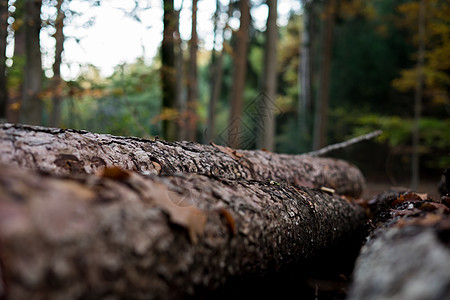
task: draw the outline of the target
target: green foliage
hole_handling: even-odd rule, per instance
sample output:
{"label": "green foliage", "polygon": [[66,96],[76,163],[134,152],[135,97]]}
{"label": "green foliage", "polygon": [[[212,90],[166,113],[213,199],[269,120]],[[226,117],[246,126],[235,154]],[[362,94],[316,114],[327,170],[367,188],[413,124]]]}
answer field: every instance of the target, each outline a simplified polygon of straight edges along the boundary
{"label": "green foliage", "polygon": [[65,104],[63,108],[63,123],[65,127],[80,128],[96,132],[103,132],[118,135],[130,135],[144,137],[149,137],[159,134],[158,122],[154,121],[160,112],[159,74],[154,67],[146,65],[140,58],[136,63],[131,65],[119,66],[111,77],[105,80],[100,78],[98,71],[93,67],[88,68],[78,80],[69,86],[73,95]]}
{"label": "green foliage", "polygon": [[[431,168],[447,168],[450,164],[450,118],[442,119],[423,117],[419,123],[420,137],[420,153],[425,159],[425,164]],[[383,129],[383,134],[376,139],[381,143],[386,143],[393,148],[401,148],[407,153],[411,143],[411,134],[414,124],[411,118],[407,119],[397,116],[384,116],[373,114],[367,114],[358,118],[353,131],[353,135],[361,135],[377,129]]]}

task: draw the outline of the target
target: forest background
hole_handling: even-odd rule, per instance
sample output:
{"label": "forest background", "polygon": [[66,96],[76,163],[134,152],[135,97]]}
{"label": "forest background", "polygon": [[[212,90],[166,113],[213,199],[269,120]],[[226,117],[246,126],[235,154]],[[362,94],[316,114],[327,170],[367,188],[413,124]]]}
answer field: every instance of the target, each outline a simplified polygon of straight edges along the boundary
{"label": "forest background", "polygon": [[[160,41],[149,37],[146,42],[156,44],[157,53],[150,59],[143,54],[130,63],[118,62],[112,73],[106,76],[93,64],[69,61],[63,54],[69,48],[83,43],[83,37],[66,28],[80,27],[87,36],[97,20],[86,15],[86,8],[100,9],[109,1],[45,0],[10,0],[0,2],[0,54],[0,121],[79,129],[116,135],[216,143],[242,149],[263,149],[280,153],[304,153],[378,129],[384,130],[376,139],[331,152],[327,156],[343,158],[359,166],[368,179],[385,181],[392,185],[407,184],[416,189],[421,180],[438,181],[443,169],[450,167],[450,2],[443,0],[325,0],[321,1],[301,0],[226,0],[159,1],[128,0],[128,6],[116,7],[120,14],[138,23],[147,24],[155,9],[162,11],[157,22],[161,22]],[[215,4],[207,26],[197,21],[203,3]],[[287,14],[278,15],[281,2],[292,7]],[[208,41],[198,31],[210,28]],[[182,37],[188,23],[190,36]],[[84,10],[78,10],[77,2],[83,2]],[[124,43],[117,38],[111,45]]]}

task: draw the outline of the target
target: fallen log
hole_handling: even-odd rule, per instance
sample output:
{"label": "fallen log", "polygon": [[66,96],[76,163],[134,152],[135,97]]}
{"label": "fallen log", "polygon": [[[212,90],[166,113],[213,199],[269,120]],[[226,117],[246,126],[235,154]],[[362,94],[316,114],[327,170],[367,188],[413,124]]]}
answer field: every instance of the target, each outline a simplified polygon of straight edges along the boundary
{"label": "fallen log", "polygon": [[298,187],[267,181],[232,180],[197,174],[166,175],[158,176],[141,174],[116,168],[107,168],[99,175],[79,174],[75,179],[2,164],[0,175],[0,298],[9,299],[167,299],[176,299],[201,295],[222,285],[231,277],[252,274],[263,274],[293,263],[300,263],[312,258],[319,252],[359,233],[365,222],[365,215],[361,207],[344,197],[305,187]]}
{"label": "fallen log", "polygon": [[377,228],[371,234],[367,242],[363,247],[356,263],[348,299],[352,300],[363,299],[410,299],[414,300],[433,299],[437,300],[450,298],[450,208],[441,203],[435,202],[426,196],[410,192],[399,192],[391,191],[381,195],[371,205],[374,212],[374,222]]}
{"label": "fallen log", "polygon": [[62,175],[85,173],[92,174],[102,167],[116,166],[129,170],[159,174],[171,174],[181,172],[198,173],[223,178],[282,182],[311,187],[325,187],[333,189],[338,193],[356,197],[361,195],[364,185],[364,177],[358,168],[345,161],[329,158],[314,157],[303,155],[276,154],[265,151],[256,151],[236,150],[215,144],[205,145],[189,142],[180,142],[170,143],[159,140],[149,140],[131,137],[121,137],[78,130],[51,128],[24,125],[2,124],[0,128],[0,162],[14,163],[20,166]]}

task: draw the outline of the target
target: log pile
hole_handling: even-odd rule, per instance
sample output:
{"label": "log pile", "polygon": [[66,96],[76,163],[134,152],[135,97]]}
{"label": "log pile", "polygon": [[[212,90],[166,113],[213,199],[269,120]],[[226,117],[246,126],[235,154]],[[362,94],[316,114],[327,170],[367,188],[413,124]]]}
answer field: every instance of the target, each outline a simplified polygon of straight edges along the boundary
{"label": "log pile", "polygon": [[[410,191],[391,191],[370,200],[359,199],[364,187],[364,177],[358,168],[345,161],[328,158],[238,150],[214,144],[204,145],[187,142],[170,143],[163,141],[91,133],[86,131],[4,124],[0,128],[0,299],[163,299],[253,297],[277,297],[298,289],[300,297],[307,299],[328,298],[349,299],[443,299],[450,296],[450,242],[449,196],[437,201]],[[229,286],[243,278],[261,278],[246,294]],[[319,276],[320,270],[330,270],[335,263],[337,267],[336,275],[343,280],[325,280]],[[358,258],[352,275],[353,264],[369,226],[373,229]],[[249,280],[239,286],[251,286]]]}
{"label": "log pile", "polygon": [[0,131],[0,260],[2,279],[0,289],[5,299],[98,299],[107,297],[133,299],[176,299],[205,294],[223,285],[231,278],[268,274],[289,265],[305,264],[319,253],[362,233],[366,218],[363,210],[350,196],[361,194],[364,178],[357,168],[341,160],[276,154],[260,151],[240,151],[217,145],[202,145],[191,143],[171,143],[88,133],[80,131],[2,124]]}

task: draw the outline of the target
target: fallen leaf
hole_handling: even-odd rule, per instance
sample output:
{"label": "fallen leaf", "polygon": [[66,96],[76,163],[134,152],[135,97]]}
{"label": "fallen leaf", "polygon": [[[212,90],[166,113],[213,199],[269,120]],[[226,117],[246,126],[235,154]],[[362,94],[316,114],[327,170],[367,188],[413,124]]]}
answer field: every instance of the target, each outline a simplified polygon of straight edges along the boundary
{"label": "fallen leaf", "polygon": [[403,202],[414,202],[423,201],[422,197],[418,194],[414,193],[408,193],[404,195],[400,195],[397,199],[393,201],[392,206],[395,206]]}
{"label": "fallen leaf", "polygon": [[152,161],[152,164],[156,171],[158,175],[161,173],[162,168],[160,164],[156,162]]}
{"label": "fallen leaf", "polygon": [[111,166],[113,167],[107,167],[101,170],[103,171],[100,172],[100,176],[104,178],[107,178],[117,180],[124,180],[130,177],[130,172],[116,166]]}
{"label": "fallen leaf", "polygon": [[440,203],[430,202],[424,202],[420,207],[421,210],[426,211],[432,211],[439,210],[443,212],[444,213],[449,213],[450,211],[450,209],[445,205]]}
{"label": "fallen leaf", "polygon": [[233,236],[237,234],[237,231],[234,219],[230,213],[224,208],[220,208],[219,210],[220,214],[224,217]]}
{"label": "fallen leaf", "polygon": [[243,154],[236,151],[236,150],[229,147],[227,147],[215,144],[212,141],[210,144],[215,147],[220,151],[228,155],[233,158],[233,159],[238,160],[244,156]]}
{"label": "fallen leaf", "polygon": [[431,213],[427,213],[423,218],[404,219],[400,219],[395,225],[397,227],[411,226],[414,225],[424,226],[428,227],[429,226],[433,226],[437,224],[442,220],[442,216],[440,215],[435,214]]}
{"label": "fallen leaf", "polygon": [[201,210],[193,206],[180,206],[185,204],[185,201],[175,192],[170,192],[170,197],[167,186],[144,179],[140,175],[132,173],[129,179],[130,184],[136,189],[142,193],[144,198],[150,200],[151,203],[160,208],[168,215],[169,221],[180,226],[181,226],[187,230],[190,240],[193,244],[197,244],[198,240],[198,236],[203,234],[205,225],[207,220],[207,215]]}

